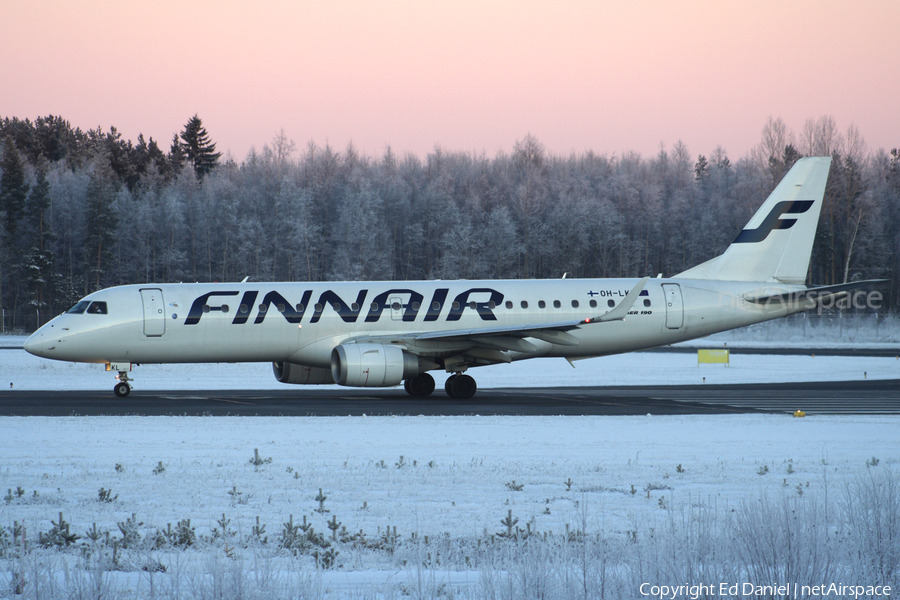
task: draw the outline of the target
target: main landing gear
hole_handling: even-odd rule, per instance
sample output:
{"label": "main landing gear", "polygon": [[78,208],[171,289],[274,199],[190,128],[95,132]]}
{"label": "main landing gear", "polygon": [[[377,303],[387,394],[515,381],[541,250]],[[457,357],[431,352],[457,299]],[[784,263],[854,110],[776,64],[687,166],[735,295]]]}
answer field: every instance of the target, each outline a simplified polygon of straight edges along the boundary
{"label": "main landing gear", "polygon": [[429,395],[435,390],[435,382],[433,377],[427,373],[422,373],[420,375],[404,380],[404,387],[407,393],[416,397],[424,397]]}
{"label": "main landing gear", "polygon": [[477,390],[477,385],[475,381],[471,376],[459,373],[450,376],[445,383],[445,391],[451,398],[464,399],[472,398]]}
{"label": "main landing gear", "polygon": [[[475,380],[471,376],[458,373],[452,375],[447,379],[444,388],[449,397],[459,399],[467,399],[472,397],[476,393],[477,387]],[[425,397],[431,395],[435,388],[435,382],[433,377],[429,373],[425,373],[404,380],[404,387],[407,393],[416,397]]]}

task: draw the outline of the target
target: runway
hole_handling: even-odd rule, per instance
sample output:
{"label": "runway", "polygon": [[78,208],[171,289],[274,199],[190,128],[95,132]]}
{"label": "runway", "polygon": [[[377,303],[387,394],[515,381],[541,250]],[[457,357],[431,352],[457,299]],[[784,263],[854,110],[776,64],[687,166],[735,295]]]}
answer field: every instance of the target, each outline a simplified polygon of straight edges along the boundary
{"label": "runway", "polygon": [[414,398],[397,389],[382,389],[243,391],[135,391],[126,398],[117,398],[109,391],[23,391],[5,390],[0,393],[0,416],[119,416],[123,415],[252,416],[306,416],[417,415],[438,416],[479,415],[655,415],[764,413],[791,413],[800,408],[810,416],[830,414],[900,414],[900,380],[865,380],[848,382],[654,386],[511,388],[484,389],[468,400],[451,399],[440,390],[427,398]]}

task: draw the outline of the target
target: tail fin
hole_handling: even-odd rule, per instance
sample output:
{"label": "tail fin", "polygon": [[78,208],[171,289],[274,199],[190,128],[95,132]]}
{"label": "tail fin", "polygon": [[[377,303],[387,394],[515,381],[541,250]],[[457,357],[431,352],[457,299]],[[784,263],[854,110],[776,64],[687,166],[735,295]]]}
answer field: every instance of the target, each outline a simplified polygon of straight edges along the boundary
{"label": "tail fin", "polygon": [[804,284],[806,279],[812,247],[820,214],[831,157],[811,157],[800,159],[789,171],[734,241],[723,254],[674,276],[683,279],[706,279],[740,281],[777,282],[792,284]]}

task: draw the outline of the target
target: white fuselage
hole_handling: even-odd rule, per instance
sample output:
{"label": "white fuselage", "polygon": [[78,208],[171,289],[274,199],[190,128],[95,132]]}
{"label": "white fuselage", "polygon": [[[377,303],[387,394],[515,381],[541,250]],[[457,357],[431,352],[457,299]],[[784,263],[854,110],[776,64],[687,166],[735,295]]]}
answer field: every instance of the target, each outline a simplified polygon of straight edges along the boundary
{"label": "white fuselage", "polygon": [[[103,363],[289,362],[328,369],[334,347],[353,338],[435,331],[464,331],[595,318],[613,309],[637,283],[636,279],[566,279],[554,280],[428,281],[404,282],[166,284],[132,285],[105,289],[85,297],[84,302],[105,302],[105,313],[65,313],[48,322],[27,340],[26,349],[33,354],[57,360]],[[806,305],[764,305],[744,301],[741,296],[792,291],[804,286],[707,280],[650,279],[624,320],[585,324],[569,331],[572,338],[563,344],[530,337],[525,338],[534,349],[509,352],[512,360],[544,356],[576,358],[607,355],[674,343],[783,316],[810,308]],[[422,356],[446,355],[453,350],[445,341],[431,350],[426,342],[404,341],[404,348]]]}

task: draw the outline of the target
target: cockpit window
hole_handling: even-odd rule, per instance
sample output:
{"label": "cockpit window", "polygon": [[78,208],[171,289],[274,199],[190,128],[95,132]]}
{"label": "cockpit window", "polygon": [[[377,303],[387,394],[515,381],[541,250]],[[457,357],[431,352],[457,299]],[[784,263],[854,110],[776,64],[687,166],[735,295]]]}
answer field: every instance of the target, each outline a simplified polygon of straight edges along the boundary
{"label": "cockpit window", "polygon": [[107,314],[107,303],[105,302],[95,301],[91,303],[86,312],[89,314]]}
{"label": "cockpit window", "polygon": [[89,301],[81,300],[67,311],[66,310],[67,314],[83,314],[87,308],[90,303]]}

